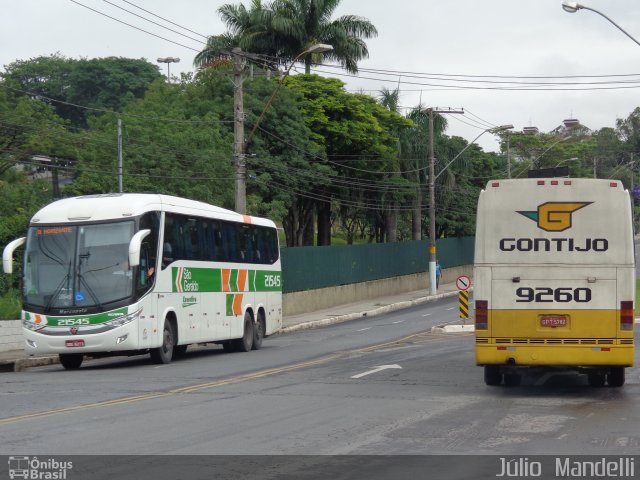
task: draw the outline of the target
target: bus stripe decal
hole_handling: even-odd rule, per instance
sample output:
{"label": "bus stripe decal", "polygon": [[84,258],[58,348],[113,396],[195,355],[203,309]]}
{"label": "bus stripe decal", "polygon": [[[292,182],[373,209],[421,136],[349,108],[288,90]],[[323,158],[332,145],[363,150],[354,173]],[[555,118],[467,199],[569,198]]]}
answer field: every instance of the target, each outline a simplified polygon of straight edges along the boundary
{"label": "bus stripe decal", "polygon": [[239,270],[238,273],[238,291],[243,291],[241,292],[247,291],[247,270]]}
{"label": "bus stripe decal", "polygon": [[233,314],[237,316],[241,315],[242,313],[242,308],[243,294],[236,294],[235,296],[234,294],[233,305]]}
{"label": "bus stripe decal", "polygon": [[222,288],[223,292],[229,292],[230,290],[230,281],[229,283],[231,270],[229,269],[222,269]]}
{"label": "bus stripe decal", "polygon": [[183,267],[179,267],[177,272],[176,279],[176,288],[179,293],[182,293],[182,283]]}

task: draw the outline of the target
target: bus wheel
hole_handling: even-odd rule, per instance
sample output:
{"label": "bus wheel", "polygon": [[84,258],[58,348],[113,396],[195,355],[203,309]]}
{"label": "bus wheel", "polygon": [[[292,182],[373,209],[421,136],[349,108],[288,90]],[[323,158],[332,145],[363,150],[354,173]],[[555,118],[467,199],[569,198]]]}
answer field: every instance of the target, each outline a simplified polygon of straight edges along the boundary
{"label": "bus wheel", "polygon": [[254,328],[253,349],[258,350],[261,348],[263,339],[266,331],[266,324],[264,315],[261,310],[258,314],[257,321]]}
{"label": "bus wheel", "polygon": [[601,373],[591,373],[587,375],[588,378],[588,382],[589,386],[594,387],[598,387],[596,388],[603,387],[605,384],[605,375]]}
{"label": "bus wheel", "polygon": [[491,386],[497,386],[501,384],[502,380],[502,376],[500,373],[499,367],[496,365],[484,365],[484,380],[486,385]]}
{"label": "bus wheel", "polygon": [[625,371],[624,367],[611,367],[608,375],[607,376],[607,382],[610,387],[620,387],[624,385],[625,381]]}
{"label": "bus wheel", "polygon": [[515,373],[504,374],[504,380],[505,386],[510,387],[520,386],[521,381],[522,376],[516,373]]}
{"label": "bus wheel", "polygon": [[254,334],[253,320],[250,313],[247,311],[244,317],[244,330],[243,337],[239,339],[235,340],[236,350],[242,352],[250,352],[253,346]]}
{"label": "bus wheel", "polygon": [[167,320],[165,320],[162,337],[163,341],[162,346],[150,350],[150,355],[153,362],[157,364],[167,364],[171,362],[174,348],[174,334],[172,324]]}
{"label": "bus wheel", "polygon": [[84,355],[82,354],[59,354],[59,359],[62,366],[67,370],[75,370],[79,369],[83,361]]}

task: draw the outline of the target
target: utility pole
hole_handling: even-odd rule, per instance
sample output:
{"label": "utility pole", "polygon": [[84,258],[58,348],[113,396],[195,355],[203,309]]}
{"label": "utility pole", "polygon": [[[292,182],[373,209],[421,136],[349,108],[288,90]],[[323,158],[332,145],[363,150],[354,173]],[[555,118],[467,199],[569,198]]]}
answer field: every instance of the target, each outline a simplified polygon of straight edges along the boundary
{"label": "utility pole", "polygon": [[234,63],[233,79],[234,97],[234,155],[235,177],[235,211],[241,214],[246,214],[246,167],[244,149],[245,145],[244,134],[243,88],[243,72],[244,62],[241,54],[242,50],[239,48],[234,48],[232,52]]}
{"label": "utility pole", "polygon": [[506,150],[507,156],[507,178],[511,179],[511,168],[510,147],[510,136],[509,132],[506,133],[507,139],[506,137],[507,142],[507,146]]}
{"label": "utility pole", "polygon": [[436,236],[435,207],[435,166],[434,143],[434,136],[433,113],[464,114],[464,110],[442,109],[430,107],[428,110],[429,116],[429,209],[429,275],[430,295],[436,294],[436,273],[437,253],[435,237]]}
{"label": "utility pole", "polygon": [[118,162],[117,172],[118,182],[118,192],[121,193],[123,192],[123,167],[122,144],[122,122],[120,118],[118,118],[117,123],[117,128]]}

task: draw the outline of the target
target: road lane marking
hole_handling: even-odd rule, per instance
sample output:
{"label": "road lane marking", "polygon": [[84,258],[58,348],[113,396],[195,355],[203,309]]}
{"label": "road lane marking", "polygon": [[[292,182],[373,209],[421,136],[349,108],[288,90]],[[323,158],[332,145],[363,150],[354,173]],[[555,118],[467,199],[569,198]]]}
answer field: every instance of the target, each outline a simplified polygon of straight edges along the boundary
{"label": "road lane marking", "polygon": [[371,374],[377,373],[384,370],[391,369],[401,369],[403,368],[399,365],[395,364],[391,365],[384,365],[375,367],[371,370],[363,372],[359,374],[351,376],[350,378],[354,379],[358,379]]}
{"label": "road lane marking", "polygon": [[371,329],[371,327],[365,327],[367,328],[363,328],[355,331],[360,332],[366,331]]}
{"label": "road lane marking", "polygon": [[398,324],[403,323],[406,321],[404,320],[400,320],[399,321],[391,322],[394,324]]}
{"label": "road lane marking", "polygon": [[10,417],[0,418],[0,426],[25,421],[104,407],[115,406],[172,396],[197,392],[203,390],[250,381],[309,367],[321,365],[342,358],[347,358],[354,354],[374,352],[379,349],[408,342],[414,340],[421,340],[425,335],[433,341],[448,338],[444,335],[435,335],[426,330],[402,338],[370,346],[339,352],[317,359],[281,367],[267,369],[252,373],[205,383],[173,389],[163,392],[156,392],[74,406]]}
{"label": "road lane marking", "polygon": [[426,317],[431,315],[431,313],[426,313],[428,314],[424,314],[421,316]]}

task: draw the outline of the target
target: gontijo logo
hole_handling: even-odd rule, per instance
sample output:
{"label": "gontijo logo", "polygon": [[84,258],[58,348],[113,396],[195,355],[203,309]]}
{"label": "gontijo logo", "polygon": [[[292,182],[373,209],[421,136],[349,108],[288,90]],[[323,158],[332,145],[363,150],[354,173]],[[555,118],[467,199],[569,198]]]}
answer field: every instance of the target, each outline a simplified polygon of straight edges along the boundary
{"label": "gontijo logo", "polygon": [[537,211],[518,211],[516,212],[532,220],[537,222],[538,227],[549,232],[560,232],[568,229],[572,227],[572,213],[585,207],[594,202],[548,202],[539,205]]}

